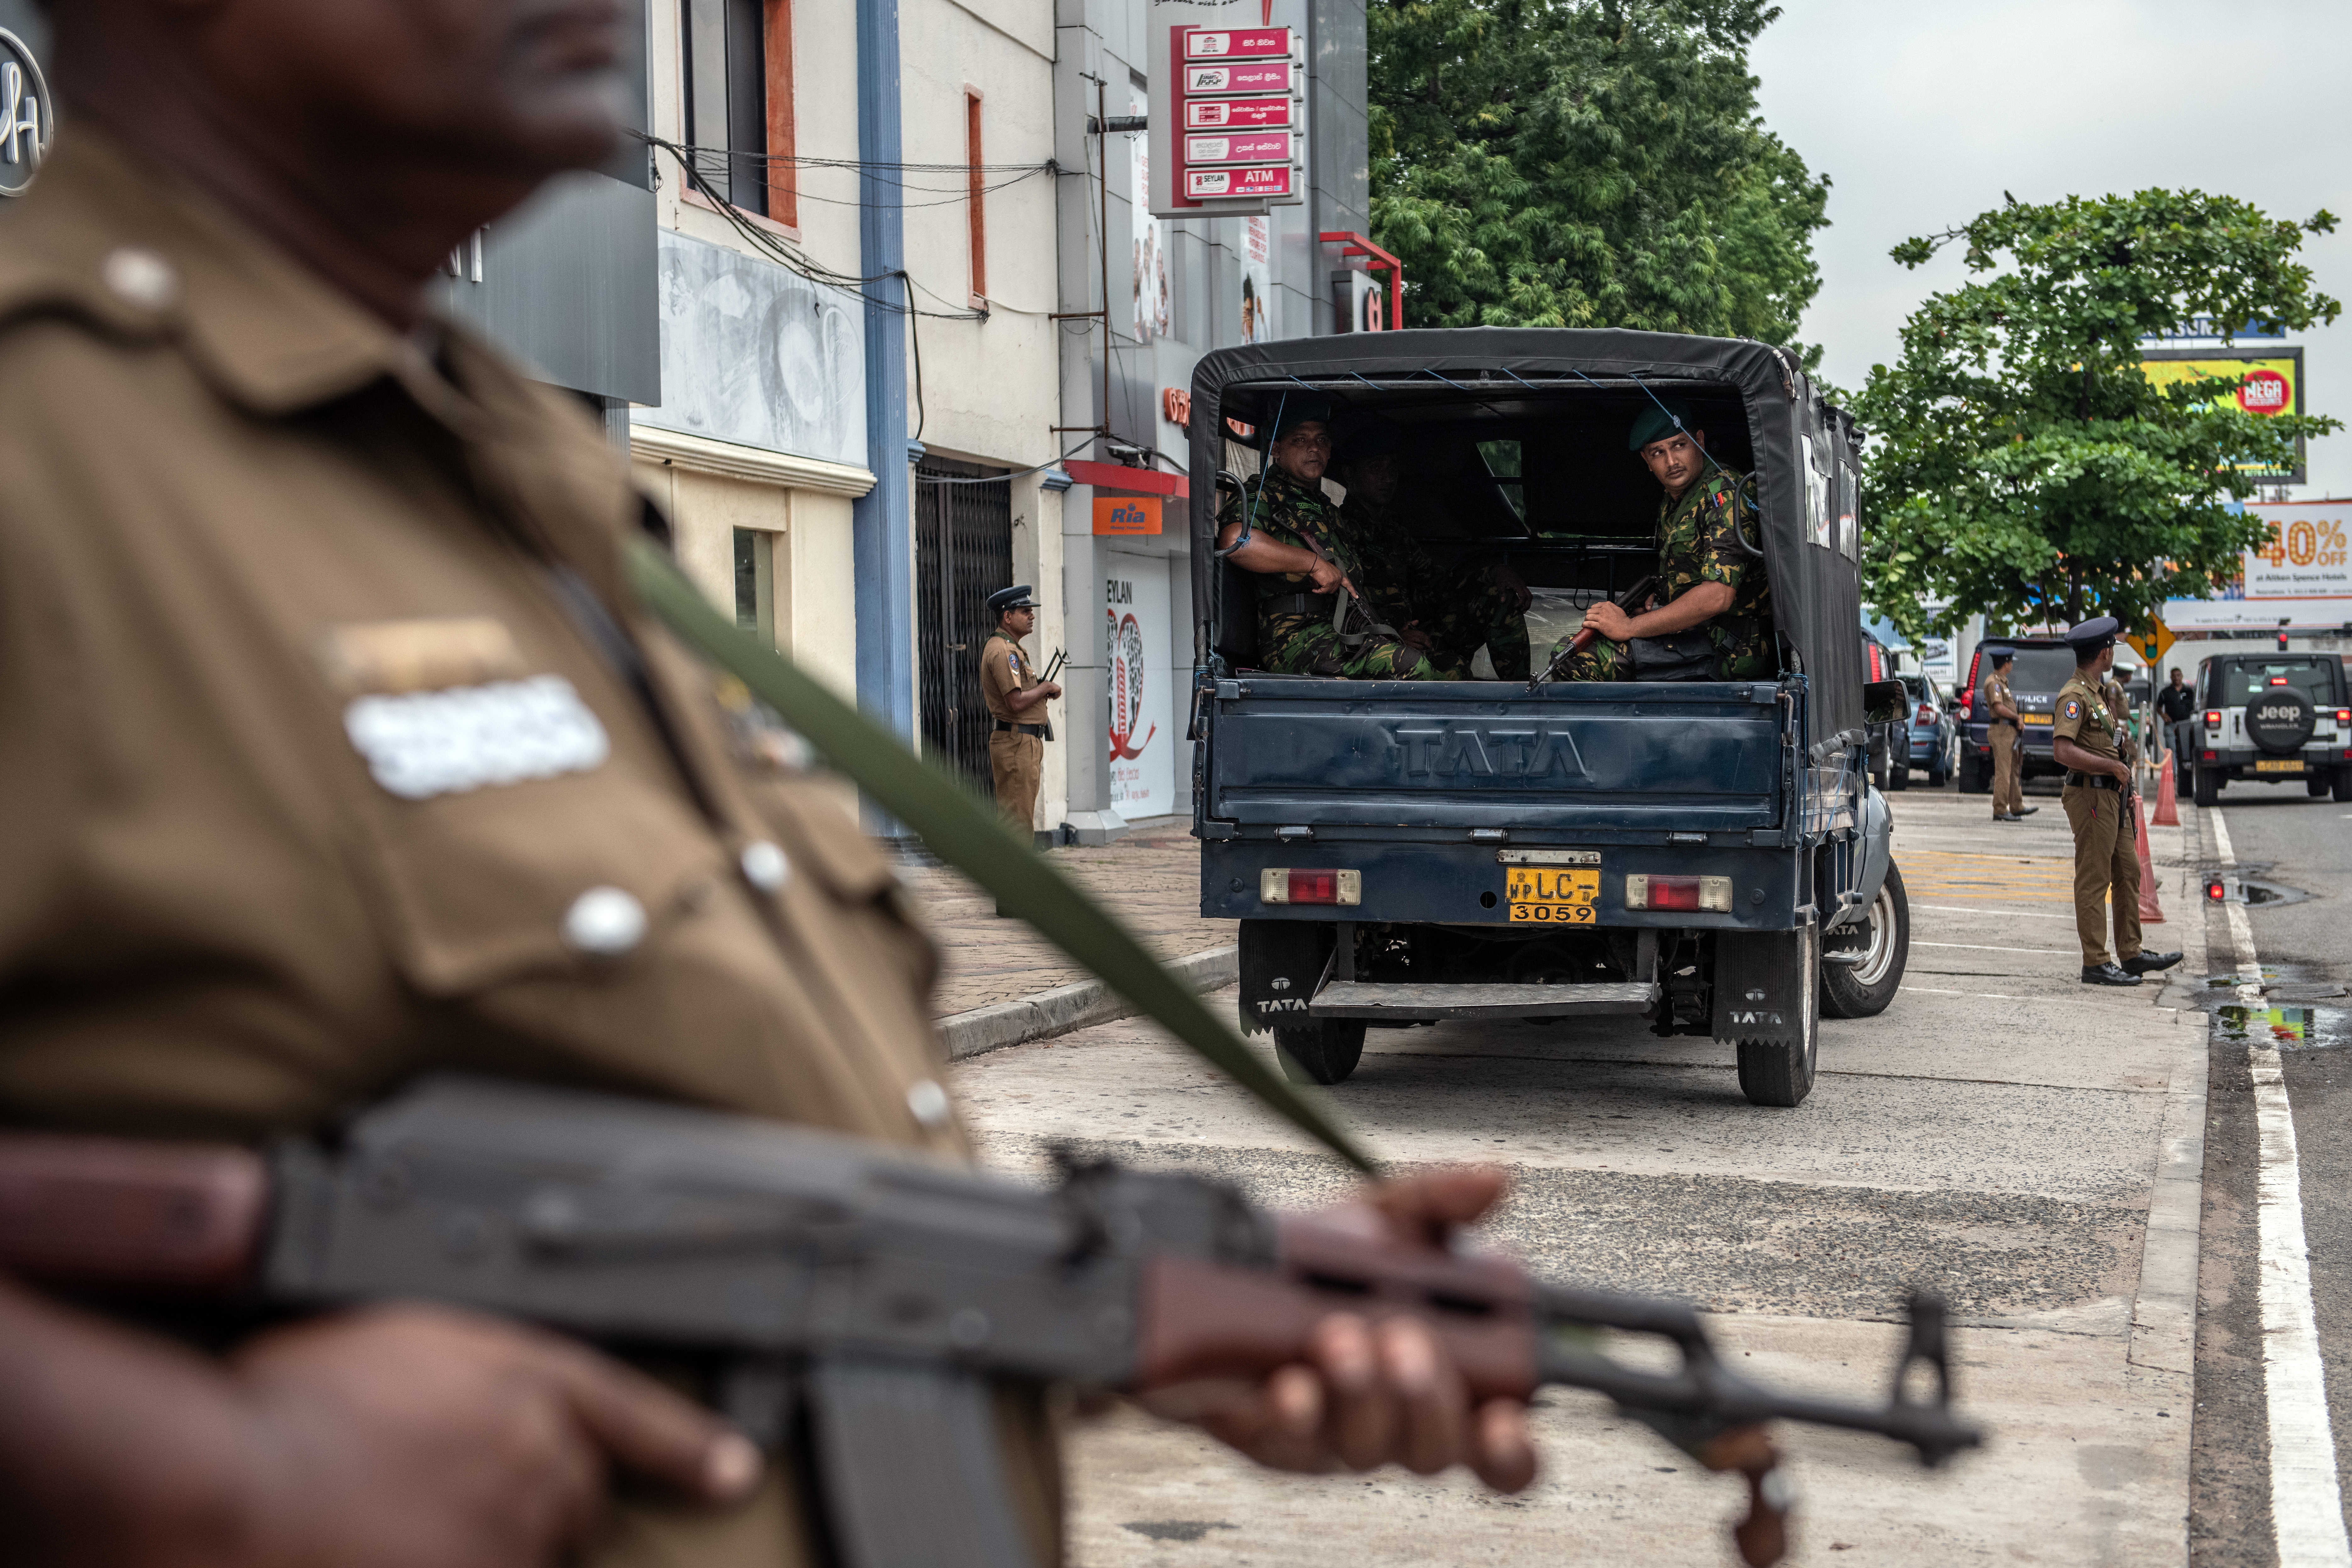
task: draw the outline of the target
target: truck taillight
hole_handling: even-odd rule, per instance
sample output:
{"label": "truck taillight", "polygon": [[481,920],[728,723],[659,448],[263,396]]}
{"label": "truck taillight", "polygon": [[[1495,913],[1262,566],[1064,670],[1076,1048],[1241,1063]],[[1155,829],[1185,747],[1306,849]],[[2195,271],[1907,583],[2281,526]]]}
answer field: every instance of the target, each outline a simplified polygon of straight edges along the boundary
{"label": "truck taillight", "polygon": [[2352,725],[2352,708],[2340,708],[2336,711],[2335,719],[2339,726]]}
{"label": "truck taillight", "polygon": [[2217,709],[2207,709],[2204,714],[2204,723],[2209,727],[2218,727],[2221,724],[2222,716],[2221,711]]}
{"label": "truck taillight", "polygon": [[1628,874],[1625,879],[1624,904],[1629,909],[1728,912],[1732,905],[1732,878],[1723,876],[1655,875]]}
{"label": "truck taillight", "polygon": [[1361,871],[1349,869],[1265,868],[1260,872],[1260,902],[1270,904],[1356,905],[1360,904]]}

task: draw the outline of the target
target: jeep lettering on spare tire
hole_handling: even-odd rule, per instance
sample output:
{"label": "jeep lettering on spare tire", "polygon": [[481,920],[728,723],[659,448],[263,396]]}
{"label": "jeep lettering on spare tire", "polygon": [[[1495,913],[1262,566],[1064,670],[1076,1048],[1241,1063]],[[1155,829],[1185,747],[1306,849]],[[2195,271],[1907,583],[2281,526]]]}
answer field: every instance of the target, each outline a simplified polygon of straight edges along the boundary
{"label": "jeep lettering on spare tire", "polygon": [[2310,737],[2315,727],[2316,709],[2307,694],[2290,685],[2265,690],[2248,705],[2245,722],[2248,733],[2261,749],[2273,754],[2295,751]]}

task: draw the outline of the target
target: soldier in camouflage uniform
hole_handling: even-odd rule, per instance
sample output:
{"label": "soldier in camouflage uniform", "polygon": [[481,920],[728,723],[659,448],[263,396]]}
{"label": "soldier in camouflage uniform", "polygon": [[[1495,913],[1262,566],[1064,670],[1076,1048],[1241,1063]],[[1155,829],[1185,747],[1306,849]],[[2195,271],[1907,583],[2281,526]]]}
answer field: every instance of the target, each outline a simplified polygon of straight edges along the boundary
{"label": "soldier in camouflage uniform", "polygon": [[1392,503],[1399,478],[1396,429],[1385,420],[1370,419],[1353,424],[1339,442],[1334,466],[1349,495],[1340,514],[1342,530],[1361,559],[1364,575],[1360,580],[1371,612],[1409,643],[1423,650],[1434,669],[1450,677],[1465,677],[1478,648],[1486,646],[1497,679],[1526,680],[1532,670],[1524,613],[1531,601],[1529,591],[1507,562],[1440,569],[1414,538]]}
{"label": "soldier in camouflage uniform", "polygon": [[[1275,673],[1374,679],[1444,679],[1423,654],[1360,605],[1360,557],[1340,526],[1339,509],[1320,488],[1331,449],[1329,406],[1320,400],[1292,398],[1278,415],[1265,467],[1235,496],[1229,495],[1220,511],[1218,544],[1233,562],[1255,575],[1259,655],[1264,668]],[[1348,630],[1341,629],[1343,605],[1349,605]]]}
{"label": "soldier in camouflage uniform", "polygon": [[1753,487],[1747,476],[1715,463],[1705,455],[1705,431],[1692,428],[1688,408],[1676,402],[1649,407],[1633,423],[1628,441],[1665,490],[1659,511],[1659,596],[1644,612],[1630,615],[1604,600],[1588,611],[1585,622],[1599,631],[1599,639],[1570,662],[1565,677],[1571,680],[1633,679],[1628,642],[1701,628],[1717,653],[1717,679],[1769,679],[1777,674],[1769,589],[1763,562],[1738,548],[1734,532],[1759,543]]}

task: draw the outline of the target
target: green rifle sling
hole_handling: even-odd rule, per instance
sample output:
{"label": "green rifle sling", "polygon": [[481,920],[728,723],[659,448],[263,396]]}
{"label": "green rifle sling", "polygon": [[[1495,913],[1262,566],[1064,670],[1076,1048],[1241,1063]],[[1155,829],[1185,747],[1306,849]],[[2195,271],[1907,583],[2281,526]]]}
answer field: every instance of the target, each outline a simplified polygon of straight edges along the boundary
{"label": "green rifle sling", "polygon": [[994,895],[1000,908],[1026,921],[1260,1102],[1361,1171],[1374,1173],[1375,1165],[1337,1122],[1257,1056],[1109,915],[1016,839],[955,778],[911,754],[902,742],[715,610],[663,551],[649,542],[632,541],[627,562],[645,606],[694,652],[736,677],[875,801],[920,836],[929,850]]}

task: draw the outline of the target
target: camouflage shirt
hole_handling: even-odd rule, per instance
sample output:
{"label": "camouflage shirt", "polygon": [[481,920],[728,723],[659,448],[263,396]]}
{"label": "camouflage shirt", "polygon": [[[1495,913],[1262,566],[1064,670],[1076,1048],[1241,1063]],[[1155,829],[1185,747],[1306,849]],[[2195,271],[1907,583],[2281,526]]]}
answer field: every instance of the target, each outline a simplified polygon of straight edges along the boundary
{"label": "camouflage shirt", "polygon": [[1679,500],[1662,499],[1658,524],[1660,604],[1671,602],[1699,582],[1722,582],[1735,591],[1730,609],[1709,622],[1707,630],[1725,659],[1727,679],[1770,672],[1740,664],[1769,664],[1772,618],[1769,582],[1762,562],[1745,553],[1735,542],[1735,531],[1760,544],[1751,482],[1737,471],[1717,467],[1694,483]]}
{"label": "camouflage shirt", "polygon": [[1439,583],[1438,568],[1402,520],[1398,507],[1375,512],[1358,503],[1341,508],[1341,530],[1362,561],[1362,574],[1354,577],[1369,609],[1380,621],[1400,629],[1413,621],[1435,619],[1437,611],[1431,601]]}
{"label": "camouflage shirt", "polygon": [[[1298,480],[1277,465],[1269,464],[1262,488],[1255,478],[1245,484],[1241,496],[1228,496],[1219,512],[1219,529],[1246,515],[1254,533],[1283,545],[1322,552],[1362,588],[1361,559],[1339,524],[1339,509],[1317,483]],[[1276,648],[1309,623],[1331,621],[1334,608],[1327,595],[1319,611],[1296,608],[1295,596],[1316,594],[1311,579],[1304,572],[1253,573],[1262,647]],[[1278,601],[1294,601],[1293,604],[1274,608]]]}

